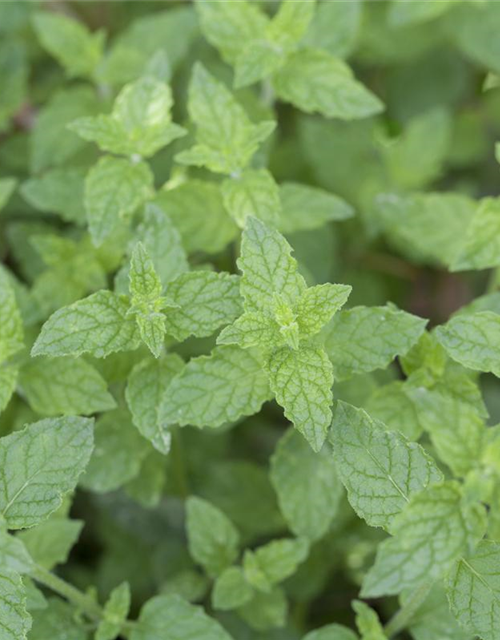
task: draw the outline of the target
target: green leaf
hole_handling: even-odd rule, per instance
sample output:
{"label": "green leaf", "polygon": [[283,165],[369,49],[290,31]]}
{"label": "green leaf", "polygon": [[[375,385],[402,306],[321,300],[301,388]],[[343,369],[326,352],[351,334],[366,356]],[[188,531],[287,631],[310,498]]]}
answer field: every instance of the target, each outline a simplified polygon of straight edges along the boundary
{"label": "green leaf", "polygon": [[128,155],[138,154],[143,157],[151,156],[175,139],[185,135],[185,130],[171,122],[170,112],[173,102],[170,89],[166,84],[147,75],[124,87],[116,99],[112,114],[80,119],[73,122],[69,127],[86,140],[97,142],[102,150],[117,154]]}
{"label": "green leaf", "polygon": [[132,415],[133,422],[143,436],[150,441],[159,452],[165,454],[169,453],[171,442],[171,435],[168,429],[161,425],[159,419],[159,410],[161,401],[165,391],[173,379],[182,369],[184,364],[181,358],[175,354],[169,354],[165,357],[160,359],[147,358],[136,364],[129,375],[125,394],[126,400]]}
{"label": "green leaf", "polygon": [[276,346],[283,343],[283,337],[280,333],[280,328],[278,324],[260,312],[250,312],[243,314],[232,324],[224,328],[217,338],[217,344],[236,344],[245,349],[258,346],[262,349],[271,350]]}
{"label": "green leaf", "polygon": [[234,84],[235,88],[241,88],[255,83],[268,77],[281,67],[284,61],[284,57],[282,52],[279,47],[267,40],[254,40],[246,47],[239,52],[235,61],[235,79]]}
{"label": "green leaf", "polygon": [[478,371],[491,372],[500,378],[500,315],[489,311],[485,311],[462,315],[453,316],[445,325],[437,327],[435,333],[436,337],[451,358],[466,367]]}
{"label": "green leaf", "polygon": [[[410,621],[409,630],[415,640],[471,640],[471,636],[463,629],[459,625],[450,611],[450,607],[443,588],[438,582],[431,590],[425,601],[419,608]],[[410,596],[411,591],[407,591],[402,594],[401,602],[404,607]]]}
{"label": "green leaf", "polygon": [[263,122],[257,125],[252,123],[243,109],[226,87],[205,70],[201,63],[196,63],[189,88],[188,108],[190,116],[196,127],[196,137],[197,145],[187,151],[182,152],[176,156],[177,161],[183,164],[193,164],[197,166],[205,166],[212,171],[227,174],[241,171],[248,163],[257,150],[260,142],[266,139],[275,127],[275,122]]}
{"label": "green leaf", "polygon": [[287,539],[275,540],[263,546],[259,547],[254,551],[246,550],[243,559],[243,571],[246,581],[258,590],[268,593],[272,591],[273,587],[294,574],[300,564],[307,558],[309,551],[309,545],[305,537],[295,539]]}
{"label": "green leaf", "polygon": [[95,368],[83,359],[65,358],[49,358],[41,357],[29,361],[22,367],[19,379],[19,384],[23,394],[34,411],[45,416],[52,416],[60,414],[73,415],[87,415],[116,408],[115,400],[108,391],[106,382]]}
{"label": "green leaf", "polygon": [[442,480],[442,475],[432,460],[419,444],[408,442],[399,432],[387,431],[384,424],[373,419],[364,411],[342,402],[338,402],[334,415],[330,437],[334,448],[334,455],[338,476],[347,489],[349,501],[358,515],[366,520],[369,525],[382,527],[391,530],[396,516],[401,512],[410,501],[411,497],[431,485]]}
{"label": "green leaf", "polygon": [[128,313],[135,316],[141,337],[154,356],[158,358],[162,351],[167,330],[166,328],[164,311],[176,306],[169,300],[161,295],[163,287],[154,267],[153,263],[142,243],[138,242],[134,248],[132,255],[129,276],[130,284],[129,284],[131,303],[131,307]]}
{"label": "green leaf", "polygon": [[396,594],[407,588],[415,588],[423,583],[442,577],[462,554],[472,550],[484,534],[486,527],[486,514],[483,505],[469,503],[463,499],[461,488],[457,483],[451,481],[435,485],[413,496],[409,504],[394,520],[391,526],[391,532],[395,536],[379,544],[375,563],[364,578],[362,597],[377,597],[384,594]]}
{"label": "green leaf", "polygon": [[498,254],[500,247],[498,239],[500,231],[500,199],[484,198],[481,202],[465,233],[460,250],[451,266],[452,271],[473,270],[480,270],[500,265]]}
{"label": "green leaf", "polygon": [[239,291],[239,277],[224,272],[194,271],[181,275],[167,287],[167,295],[169,300],[179,308],[168,311],[166,318],[166,331],[178,341],[184,340],[191,335],[198,337],[207,337],[223,325],[233,322],[241,313],[241,299]]}
{"label": "green leaf", "polygon": [[26,600],[24,588],[22,581],[19,575],[7,569],[3,568],[0,572],[0,609],[2,613],[1,626],[2,640],[26,640],[29,631],[31,627],[31,617],[26,608]]}
{"label": "green leaf", "polygon": [[386,368],[396,356],[406,354],[422,335],[427,321],[403,311],[390,307],[357,307],[338,313],[332,320],[326,330],[325,348],[333,364],[335,379],[346,379],[356,374],[365,373],[381,368]]}
{"label": "green leaf", "polygon": [[66,16],[61,13],[39,12],[34,15],[33,22],[37,36],[41,44],[64,68],[69,77],[91,77],[103,54],[104,40],[104,33],[100,31],[91,34],[82,23]]}
{"label": "green leaf", "polygon": [[307,46],[326,50],[331,54],[345,59],[354,49],[359,35],[362,15],[362,3],[358,0],[352,0],[348,3],[328,2],[318,4],[312,21],[303,41]]}
{"label": "green leaf", "polygon": [[452,6],[457,3],[457,0],[444,0],[438,3],[422,3],[408,2],[408,0],[392,0],[388,18],[390,23],[395,26],[399,26],[421,22],[425,22],[429,20],[435,19],[451,9]]}
{"label": "green leaf", "polygon": [[196,638],[196,640],[231,640],[230,636],[217,621],[205,614],[202,608],[191,605],[178,596],[174,595],[161,595],[153,598],[144,605],[141,611],[138,622],[130,634],[130,640],[190,640]]}
{"label": "green leaf", "polygon": [[29,640],[43,640],[50,638],[53,640],[65,640],[70,633],[71,640],[88,640],[88,635],[85,622],[80,620],[75,617],[75,608],[58,598],[51,598],[42,610],[33,612],[33,625],[29,635]]}
{"label": "green leaf", "polygon": [[16,178],[0,178],[0,212],[7,203],[16,188],[17,182]]}
{"label": "green leaf", "polygon": [[231,216],[240,227],[244,228],[246,220],[250,215],[276,227],[281,213],[281,203],[278,186],[269,171],[265,169],[251,170],[244,171],[241,175],[233,177],[224,181],[221,186],[224,205]]}
{"label": "green leaf", "polygon": [[128,583],[124,582],[114,589],[111,593],[109,598],[104,607],[104,617],[99,624],[95,636],[95,640],[113,640],[119,635],[124,622],[125,622],[130,609],[131,599],[130,588]]}
{"label": "green leaf", "polygon": [[198,497],[189,497],[186,503],[186,523],[189,551],[194,561],[202,566],[211,577],[217,577],[235,561],[239,552],[239,536],[238,532],[232,523],[222,511],[210,503]]}
{"label": "green leaf", "polygon": [[28,552],[28,551],[18,535],[14,536],[4,531],[0,531],[0,558],[2,569],[6,569],[22,575],[29,573],[33,570],[33,561]]}
{"label": "green leaf", "polygon": [[351,603],[356,614],[356,625],[361,636],[361,640],[387,640],[387,636],[385,634],[377,613],[365,603],[361,601],[356,600]]}
{"label": "green leaf", "polygon": [[366,411],[371,417],[384,423],[388,429],[399,432],[411,441],[417,441],[424,430],[424,422],[420,412],[418,404],[413,398],[408,384],[398,380],[381,386],[375,389],[365,406]]}
{"label": "green leaf", "polygon": [[100,246],[118,227],[121,221],[130,217],[134,212],[138,208],[153,195],[153,176],[147,164],[140,162],[135,163],[126,159],[104,156],[92,168],[87,176],[85,184],[85,205],[90,233],[95,246]]}
{"label": "green leaf", "polygon": [[307,338],[315,335],[330,321],[333,316],[346,302],[353,288],[348,285],[326,283],[310,287],[301,294],[296,307],[297,321],[301,338]]}
{"label": "green leaf", "polygon": [[324,446],[317,455],[302,437],[295,430],[291,429],[280,439],[271,460],[270,478],[278,497],[279,506],[291,531],[297,536],[307,538],[312,541],[319,539],[327,532],[338,511],[342,490],[328,446]]}
{"label": "green leaf", "polygon": [[75,356],[88,353],[98,358],[103,358],[116,351],[137,349],[139,342],[139,335],[134,319],[126,316],[130,306],[126,297],[116,295],[109,291],[100,291],[55,312],[43,326],[31,352],[31,356],[47,355],[52,357],[56,356],[71,355]]}
{"label": "green leaf", "polygon": [[470,634],[477,635],[484,640],[495,640],[500,622],[500,545],[490,540],[483,540],[478,546],[474,554],[465,558],[461,558],[454,566],[448,578],[447,594],[451,609],[454,615]]}
{"label": "green leaf", "polygon": [[307,113],[319,113],[327,117],[333,117],[350,120],[368,117],[383,111],[383,104],[375,95],[355,79],[349,67],[343,62],[324,51],[313,49],[303,49],[289,56],[284,66],[273,77],[273,85],[278,97]]}
{"label": "green leaf", "polygon": [[303,640],[357,640],[357,635],[349,628],[336,624],[330,624],[310,632],[304,636]]}
{"label": "green leaf", "polygon": [[269,397],[269,388],[266,375],[257,356],[250,351],[231,346],[216,347],[210,356],[202,356],[191,359],[184,369],[172,382],[165,392],[160,408],[160,424],[168,424],[191,425],[201,427],[218,427],[228,422],[232,422],[243,416],[251,415],[258,412],[261,406]]}
{"label": "green leaf", "polygon": [[316,5],[316,0],[306,0],[302,2],[295,2],[295,0],[283,0],[280,4],[278,11],[267,28],[267,36],[276,46],[285,50],[290,50],[300,41],[306,32],[314,16]]}
{"label": "green leaf", "polygon": [[235,63],[239,53],[248,45],[261,38],[269,21],[266,15],[259,6],[244,0],[237,3],[229,2],[207,2],[203,0],[197,0],[196,7],[199,16],[202,31],[208,42],[218,49],[224,59],[231,64]]}
{"label": "green leaf", "polygon": [[211,254],[219,253],[236,237],[238,230],[236,225],[227,212],[223,204],[221,192],[219,185],[199,180],[190,179],[174,188],[160,191],[156,199],[161,208],[169,215],[182,237],[182,242],[188,254],[199,251]]}
{"label": "green leaf", "polygon": [[141,468],[142,463],[150,449],[150,445],[139,433],[132,423],[128,412],[124,409],[118,409],[106,414],[97,420],[95,431],[95,448],[85,473],[81,479],[80,485],[89,490],[99,493],[106,493],[118,489],[137,476]]}
{"label": "green leaf", "polygon": [[19,369],[18,366],[12,365],[0,365],[0,413],[6,408],[10,400],[16,389],[18,378]]}
{"label": "green leaf", "polygon": [[4,362],[11,356],[23,348],[24,344],[24,337],[23,324],[20,312],[17,303],[14,289],[6,271],[0,270],[0,363]]}
{"label": "green leaf", "polygon": [[71,520],[59,517],[55,513],[54,516],[43,522],[35,528],[20,532],[17,537],[23,542],[28,552],[35,563],[49,570],[53,569],[57,564],[61,564],[66,562],[72,548],[77,541],[80,535],[83,526],[83,522],[79,520]]}
{"label": "green leaf", "polygon": [[238,266],[243,273],[240,285],[240,291],[244,299],[245,310],[251,312],[260,311],[268,315],[274,312],[276,295],[280,295],[288,305],[293,306],[306,287],[304,279],[297,271],[297,264],[291,255],[291,247],[282,235],[277,231],[269,227],[255,217],[249,217],[242,237],[241,256],[238,260]]}
{"label": "green leaf", "polygon": [[87,465],[93,448],[93,420],[77,417],[63,417],[41,420],[0,439],[0,465],[2,480],[2,487],[0,493],[0,512],[10,529],[28,528],[40,523],[61,505],[63,495],[74,489],[81,474]]}
{"label": "green leaf", "polygon": [[276,401],[284,408],[285,415],[304,436],[314,450],[319,451],[325,439],[332,418],[331,407],[333,400],[331,388],[333,384],[333,375],[332,366],[325,352],[321,348],[305,347],[295,350],[285,347],[271,354],[267,363],[267,368],[270,386],[276,397]]}
{"label": "green leaf", "polygon": [[282,210],[278,226],[282,233],[290,233],[298,231],[320,228],[330,221],[338,221],[351,218],[354,214],[353,208],[344,200],[328,191],[294,182],[285,182],[280,185],[280,195]]}
{"label": "green leaf", "polygon": [[240,567],[229,567],[222,572],[217,578],[214,584],[212,595],[212,604],[215,609],[224,610],[230,610],[238,608],[249,602],[252,598],[254,591],[252,587],[246,580],[243,572]]}
{"label": "green leaf", "polygon": [[67,222],[73,222],[82,226],[85,222],[85,209],[83,204],[84,194],[84,173],[79,169],[66,169],[55,169],[45,172],[42,176],[31,178],[23,183],[20,190],[22,197],[32,206],[45,213],[55,213]]}
{"label": "green leaf", "polygon": [[258,631],[264,631],[285,626],[288,609],[288,605],[285,593],[280,587],[276,587],[269,592],[254,592],[253,598],[247,603],[238,609],[238,613],[250,627]]}

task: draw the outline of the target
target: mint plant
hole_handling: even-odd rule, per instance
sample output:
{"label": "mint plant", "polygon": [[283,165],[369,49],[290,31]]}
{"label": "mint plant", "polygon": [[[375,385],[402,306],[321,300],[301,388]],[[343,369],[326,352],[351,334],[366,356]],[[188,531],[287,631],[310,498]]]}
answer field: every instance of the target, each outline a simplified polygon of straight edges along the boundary
{"label": "mint plant", "polygon": [[499,57],[500,4],[491,0],[340,2],[305,0],[262,1],[196,0],[191,3],[0,2],[0,640],[497,640],[500,636],[500,352]]}

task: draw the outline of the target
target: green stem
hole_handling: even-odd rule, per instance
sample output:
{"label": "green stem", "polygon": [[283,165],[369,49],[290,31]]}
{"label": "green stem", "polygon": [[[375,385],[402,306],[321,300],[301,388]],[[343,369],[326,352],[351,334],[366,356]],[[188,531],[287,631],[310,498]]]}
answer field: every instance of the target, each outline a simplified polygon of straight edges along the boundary
{"label": "green stem", "polygon": [[89,618],[95,622],[99,622],[103,618],[104,614],[100,605],[90,596],[80,591],[70,584],[45,569],[38,566],[31,572],[31,577],[41,584],[62,596],[78,608]]}
{"label": "green stem", "polygon": [[190,492],[188,479],[184,459],[184,455],[180,430],[181,429],[177,428],[172,431],[172,450],[171,454],[172,458],[172,470],[176,480],[177,488],[181,497],[185,499],[189,496]]}
{"label": "green stem", "polygon": [[399,610],[384,627],[384,632],[388,638],[392,638],[406,628],[428,595],[432,586],[432,583],[424,583],[413,592],[406,601],[404,605]]}

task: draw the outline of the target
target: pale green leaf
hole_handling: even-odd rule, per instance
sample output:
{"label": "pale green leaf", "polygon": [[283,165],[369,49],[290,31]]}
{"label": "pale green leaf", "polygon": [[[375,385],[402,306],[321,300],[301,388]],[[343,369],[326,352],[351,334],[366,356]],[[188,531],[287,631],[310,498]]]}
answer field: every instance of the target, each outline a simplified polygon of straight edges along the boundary
{"label": "pale green leaf", "polygon": [[83,359],[65,358],[61,357],[53,358],[40,357],[36,359],[29,360],[21,369],[19,383],[21,391],[34,411],[45,416],[52,416],[60,414],[73,415],[87,415],[116,408],[115,401],[108,391],[106,382],[95,368]]}
{"label": "pale green leaf", "polygon": [[283,337],[280,333],[280,327],[276,322],[260,312],[249,312],[243,314],[232,324],[224,328],[219,335],[217,339],[217,344],[236,344],[243,348],[247,348],[258,346],[262,349],[270,350],[276,346],[283,343]]}
{"label": "pale green leaf", "polygon": [[233,346],[216,347],[210,356],[202,356],[191,359],[182,372],[175,378],[167,389],[160,407],[160,424],[169,424],[192,425],[200,427],[217,427],[245,416],[257,413],[262,405],[270,396],[269,388],[266,375],[256,354]]}
{"label": "pale green leaf", "polygon": [[379,544],[375,563],[365,577],[362,592],[362,597],[375,597],[399,593],[406,588],[415,588],[426,582],[442,577],[460,556],[472,550],[485,533],[486,525],[486,513],[482,505],[467,502],[463,497],[460,486],[452,481],[435,485],[413,496],[407,507],[394,520],[390,529],[395,536]]}
{"label": "pale green leaf", "polygon": [[238,176],[232,177],[224,181],[221,186],[224,205],[231,216],[240,227],[244,228],[246,220],[249,216],[254,216],[271,225],[276,226],[281,214],[281,203],[278,186],[269,171],[265,169],[252,170],[248,169]]}
{"label": "pale green leaf", "polygon": [[407,0],[392,0],[389,11],[388,18],[389,22],[395,26],[400,26],[429,21],[437,18],[449,11],[458,0],[441,0],[435,3],[429,2],[415,2]]}
{"label": "pale green leaf", "polygon": [[355,79],[350,69],[344,62],[324,51],[313,49],[303,49],[291,55],[284,66],[277,72],[273,79],[273,85],[279,98],[308,113],[317,112],[327,117],[333,117],[349,120],[363,118],[377,114],[383,110],[383,103],[362,84]]}
{"label": "pale green leaf", "polygon": [[24,335],[22,318],[17,304],[15,292],[7,271],[1,270],[0,273],[0,364],[24,347]]}
{"label": "pale green leaf", "polygon": [[71,520],[59,517],[54,516],[43,522],[36,527],[19,533],[17,537],[22,541],[34,562],[39,565],[49,570],[53,569],[57,564],[65,563],[73,546],[77,542],[83,526],[83,522],[79,520]]}
{"label": "pale green leaf", "polygon": [[361,636],[361,640],[387,640],[387,636],[385,634],[377,613],[365,603],[356,599],[352,604],[352,606],[356,614],[355,619],[358,630]]}
{"label": "pale green leaf", "polygon": [[104,38],[104,33],[100,31],[92,33],[80,22],[59,12],[39,12],[34,15],[33,21],[36,33],[41,44],[64,68],[70,77],[80,76],[87,77],[92,75],[103,54]]}
{"label": "pale green leaf", "polygon": [[106,414],[97,420],[95,431],[95,447],[86,470],[80,481],[81,486],[89,490],[99,493],[105,493],[116,490],[138,475],[143,461],[150,449],[150,445],[139,433],[132,423],[128,412],[124,409],[118,409]]}
{"label": "pale green leaf", "polygon": [[0,212],[8,201],[16,188],[17,182],[16,178],[7,177],[9,178],[0,178]]}
{"label": "pale green leaf", "polygon": [[500,243],[498,239],[500,235],[500,199],[484,198],[481,202],[465,233],[460,250],[451,266],[452,271],[473,270],[480,270],[500,265]]}
{"label": "pale green leaf", "polygon": [[162,498],[167,480],[167,474],[168,466],[166,463],[164,455],[157,450],[151,450],[142,461],[140,472],[125,485],[125,491],[133,500],[146,509],[152,509],[158,507]]}
{"label": "pale green leaf", "polygon": [[161,595],[153,598],[146,603],[141,610],[138,622],[130,634],[130,640],[231,640],[230,636],[216,620],[206,615],[202,608],[191,605],[180,597],[175,595]]}
{"label": "pale green leaf", "polygon": [[331,221],[350,219],[354,214],[353,208],[341,198],[324,190],[294,182],[285,182],[280,185],[280,194],[282,209],[278,227],[283,233],[291,233],[297,231],[319,228]]}
{"label": "pale green leaf", "polygon": [[170,451],[171,435],[167,428],[159,423],[159,407],[165,391],[172,380],[182,369],[184,364],[181,358],[175,354],[169,354],[165,357],[160,359],[146,358],[137,364],[132,370],[129,376],[125,393],[126,400],[132,415],[133,422],[143,436],[148,439],[159,452],[166,454]]}
{"label": "pale green leaf", "polygon": [[325,445],[319,453],[315,453],[303,438],[291,428],[280,440],[271,459],[270,479],[277,494],[280,508],[292,532],[298,536],[303,536],[312,541],[319,539],[327,532],[338,510],[342,491],[329,448]]}
{"label": "pale green leaf", "polygon": [[128,300],[123,296],[118,296],[109,291],[100,291],[92,295],[54,313],[43,326],[41,331],[32,349],[32,356],[43,355],[54,356],[71,355],[76,356],[86,352],[96,357],[102,358],[116,351],[137,349],[139,342],[139,333],[134,319],[127,315],[129,308]]}
{"label": "pale green leaf", "polygon": [[168,214],[181,234],[184,247],[188,253],[199,251],[211,254],[219,253],[223,249],[236,237],[238,229],[224,207],[219,185],[199,180],[189,180],[176,187],[160,191],[156,199],[161,208]]}
{"label": "pale green leaf", "polygon": [[259,147],[259,143],[268,137],[275,126],[275,122],[263,122],[257,125],[252,123],[243,109],[226,87],[205,70],[201,63],[196,63],[189,88],[188,108],[190,116],[196,127],[196,146],[177,155],[176,159],[181,163],[207,167],[212,171],[229,174],[240,171],[246,166]]}
{"label": "pale green leaf", "polygon": [[20,189],[21,196],[32,206],[45,213],[54,213],[60,216],[63,220],[81,225],[85,224],[85,211],[83,203],[84,195],[84,172],[78,169],[55,169],[45,172],[41,177],[33,177],[23,183]]}
{"label": "pale green leaf", "polygon": [[364,406],[368,414],[372,417],[384,423],[389,430],[398,431],[411,441],[417,441],[422,433],[424,428],[423,421],[419,408],[409,392],[408,385],[398,380],[387,384],[377,387]]}
{"label": "pale green leaf", "polygon": [[334,449],[334,455],[338,476],[346,487],[350,503],[359,516],[365,519],[369,525],[391,529],[395,518],[409,502],[412,496],[442,479],[442,475],[433,461],[419,444],[409,442],[399,433],[386,430],[384,423],[371,419],[366,412],[340,401],[335,410],[330,436]]}
{"label": "pale green leaf", "polygon": [[453,316],[445,325],[437,327],[435,333],[436,337],[451,358],[466,367],[477,371],[492,372],[495,376],[500,376],[500,315],[489,311],[484,311],[469,314]]}
{"label": "pale green leaf", "polygon": [[113,640],[120,635],[120,632],[129,612],[131,601],[131,596],[129,584],[125,582],[113,589],[104,607],[103,613],[104,617],[99,624],[95,636],[95,640]]}
{"label": "pale green leaf", "polygon": [[25,546],[18,535],[14,536],[4,531],[0,531],[0,560],[2,568],[10,570],[22,575],[31,572],[33,568],[33,560],[30,556]]}
{"label": "pale green leaf", "polygon": [[346,379],[356,374],[365,373],[378,369],[387,367],[396,356],[403,355],[417,342],[424,330],[427,321],[403,311],[390,307],[357,307],[338,313],[327,326],[325,348],[333,364],[335,379]]}
{"label": "pale green leaf", "polygon": [[490,540],[484,540],[479,545],[475,553],[458,561],[453,568],[448,578],[447,589],[447,594],[452,612],[461,624],[472,634],[477,635],[484,640],[496,640],[500,623],[500,545]]}
{"label": "pale green leaf", "polygon": [[238,609],[238,613],[246,622],[250,627],[258,631],[265,631],[285,626],[288,609],[288,602],[284,590],[279,587],[275,587],[269,592],[265,592],[255,591],[252,599],[247,603]]}
{"label": "pale green leaf", "polygon": [[238,266],[243,274],[240,285],[240,290],[244,300],[245,311],[260,311],[268,315],[274,312],[276,294],[280,295],[288,305],[293,306],[306,287],[304,279],[297,271],[297,264],[291,255],[291,247],[282,235],[277,231],[269,227],[255,217],[249,217],[242,237],[241,256],[238,260]]}
{"label": "pale green leaf", "polygon": [[0,574],[0,610],[1,614],[0,629],[2,640],[26,640],[29,631],[31,627],[31,617],[26,608],[26,599],[24,587],[20,576],[14,572],[2,567]]}
{"label": "pale green leaf", "polygon": [[228,2],[222,1],[208,2],[204,0],[197,0],[196,6],[200,19],[201,28],[205,37],[209,43],[216,47],[227,62],[234,64],[240,52],[248,45],[261,38],[269,21],[265,13],[254,3],[243,0],[239,2]]}
{"label": "pale green leaf", "polygon": [[313,347],[301,347],[298,351],[285,347],[271,354],[267,363],[267,369],[269,376],[269,383],[278,403],[284,408],[285,415],[304,436],[314,450],[319,451],[325,439],[332,415],[331,406],[333,399],[331,388],[334,382],[332,367],[327,355],[322,349]]}
{"label": "pale green leaf", "polygon": [[235,88],[241,88],[255,83],[266,78],[282,66],[285,58],[280,48],[267,40],[260,39],[252,41],[247,47],[241,49],[238,54],[235,61],[235,79],[234,84]]}
{"label": "pale green leaf", "polygon": [[224,272],[218,273],[207,271],[195,271],[181,275],[167,286],[166,294],[171,302],[179,308],[168,311],[166,318],[166,332],[180,342],[191,335],[198,337],[205,337],[210,335],[219,328],[234,321],[241,313],[241,299],[239,291],[239,277]]}
{"label": "pale green leaf", "polygon": [[296,306],[297,321],[299,328],[301,338],[307,338],[317,334],[331,319],[336,312],[345,304],[351,292],[352,287],[348,285],[326,283],[307,288],[301,295]]}
{"label": "pale green leaf", "polygon": [[0,365],[0,413],[6,408],[10,400],[16,389],[18,378],[19,369],[18,366],[12,365]]}
{"label": "pale green leaf", "polygon": [[88,635],[85,622],[77,619],[75,616],[75,608],[59,598],[53,597],[45,604],[45,608],[33,612],[33,625],[29,635],[29,640],[45,640],[49,638],[52,640],[67,640],[68,636],[73,640],[88,640]]}
{"label": "pale green leaf", "polygon": [[211,577],[216,577],[233,564],[239,554],[239,534],[233,524],[223,512],[209,502],[198,497],[189,497],[186,503],[186,523],[189,551],[194,561],[203,567]]}
{"label": "pale green leaf", "polygon": [[294,574],[300,564],[307,558],[309,551],[309,545],[305,537],[295,539],[278,539],[258,548],[254,551],[246,550],[243,559],[243,570],[246,581],[257,589],[269,593],[273,587]]}
{"label": "pale green leaf", "polygon": [[351,53],[357,43],[361,25],[362,11],[362,4],[360,0],[351,0],[347,3],[343,2],[319,2],[315,14],[303,41],[307,46],[324,49],[334,56],[345,58]]}
{"label": "pale green leaf", "polygon": [[100,246],[118,227],[121,221],[131,216],[135,210],[153,195],[153,176],[148,165],[143,162],[134,163],[127,159],[104,156],[92,168],[87,176],[85,184],[85,205],[90,234],[96,246]]}
{"label": "pale green leaf", "polygon": [[75,417],[64,417],[41,420],[0,439],[0,464],[2,483],[0,494],[0,511],[10,529],[29,528],[41,522],[60,506],[64,495],[74,489],[81,474],[87,465],[93,448],[93,421],[85,418]]}
{"label": "pale green leaf", "polygon": [[266,30],[268,38],[278,47],[285,50],[290,49],[300,41],[306,32],[314,16],[316,5],[316,0],[305,0],[301,2],[297,2],[294,0],[283,0],[280,4],[278,11],[269,25]]}
{"label": "pale green leaf", "polygon": [[240,567],[229,567],[220,574],[215,581],[212,596],[212,604],[215,609],[224,610],[231,610],[242,606],[250,601],[253,595],[253,588],[246,580],[243,572]]}
{"label": "pale green leaf", "polygon": [[[409,629],[414,640],[471,640],[471,635],[461,628],[450,611],[450,607],[443,587],[438,582],[432,589],[424,602],[413,616],[410,622]],[[413,591],[409,590],[402,593],[401,600],[401,604],[405,605]]]}

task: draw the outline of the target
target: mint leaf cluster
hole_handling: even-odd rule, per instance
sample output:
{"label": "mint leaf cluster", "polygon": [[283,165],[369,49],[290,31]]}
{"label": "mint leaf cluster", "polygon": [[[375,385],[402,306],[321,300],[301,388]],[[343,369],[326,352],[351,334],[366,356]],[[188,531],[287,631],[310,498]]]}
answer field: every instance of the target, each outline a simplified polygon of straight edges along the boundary
{"label": "mint leaf cluster", "polygon": [[190,3],[118,2],[0,3],[0,640],[498,640],[500,636],[500,203],[498,189],[500,152],[499,3],[492,1],[194,0]]}

